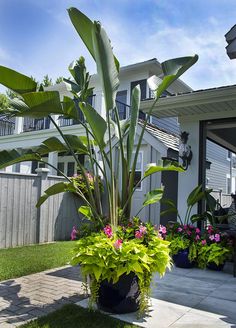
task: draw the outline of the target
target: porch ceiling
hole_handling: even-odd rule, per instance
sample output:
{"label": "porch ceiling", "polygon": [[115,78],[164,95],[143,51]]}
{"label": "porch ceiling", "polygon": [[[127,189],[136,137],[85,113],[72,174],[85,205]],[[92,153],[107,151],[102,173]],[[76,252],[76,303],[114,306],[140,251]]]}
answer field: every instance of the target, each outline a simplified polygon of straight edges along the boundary
{"label": "porch ceiling", "polygon": [[[161,98],[153,110],[152,115],[159,118],[168,117],[181,117],[205,115],[209,119],[223,118],[233,116],[235,115],[236,107],[236,85],[222,87],[203,90],[192,91],[187,93],[177,94]],[[153,103],[153,99],[149,99],[142,101],[141,106],[141,111],[147,112]]]}

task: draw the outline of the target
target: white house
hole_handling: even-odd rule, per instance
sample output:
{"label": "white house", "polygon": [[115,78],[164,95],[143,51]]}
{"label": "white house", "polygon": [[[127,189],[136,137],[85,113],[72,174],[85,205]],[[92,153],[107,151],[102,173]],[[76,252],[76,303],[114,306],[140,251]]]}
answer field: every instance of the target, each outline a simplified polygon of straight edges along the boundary
{"label": "white house", "polygon": [[[181,174],[179,178],[179,186],[183,185],[187,195],[185,185],[187,182],[190,189],[198,184],[197,155],[194,154],[199,145],[199,126],[195,124],[189,123],[189,116],[180,115],[184,103],[178,99],[186,99],[190,102],[194,101],[199,98],[201,93],[196,93],[180,79],[175,81],[163,96],[146,130],[136,170],[137,175],[141,176],[147,163],[154,162],[163,157],[170,157],[178,159],[178,137],[180,130],[190,132],[189,144],[191,144],[194,155],[191,165],[186,174]],[[44,139],[54,136],[58,136],[58,132],[50,123],[48,119],[39,119],[17,118],[15,122],[10,121],[5,118],[0,121],[0,149],[13,149],[11,148],[38,146]],[[147,79],[153,75],[162,76],[161,64],[155,58],[150,60],[122,67],[120,73],[120,86],[117,95],[117,102],[120,118],[125,119],[129,114],[129,108],[131,91],[138,84],[140,84],[141,90],[142,108],[144,112],[152,102],[151,98],[152,96],[147,84]],[[214,144],[209,143],[207,159],[212,162],[212,168],[208,172],[208,184],[212,183],[216,175],[219,176],[223,173],[218,172],[220,167],[217,163],[220,154],[226,153],[221,169],[227,171],[225,177],[225,184],[220,182],[215,183],[214,188],[220,188],[226,192],[229,184],[227,178],[230,178],[230,189],[235,188],[235,180],[232,174],[231,156],[227,159],[228,151],[220,149],[216,150],[218,146]],[[142,202],[144,194],[151,188],[158,187],[162,182],[166,187],[166,197],[171,198],[177,201],[178,173],[168,173],[154,176],[141,185],[135,196],[133,207],[135,208],[137,203]],[[51,153],[48,158],[48,162],[58,168],[70,177],[78,171],[72,157],[63,154]],[[101,115],[105,115],[105,111],[104,100],[101,88],[97,75],[93,75],[91,79],[91,86],[94,87],[93,95],[90,100],[92,104]],[[71,134],[80,135],[84,134],[83,128],[73,120],[55,116],[55,119],[64,132]],[[25,162],[6,168],[6,172],[34,173],[38,163]],[[157,204],[156,206],[145,209],[141,215],[144,218],[151,218],[153,222],[158,223],[159,217],[159,208]],[[66,90],[64,82],[60,84],[49,88],[58,90],[62,96],[71,94]],[[212,93],[209,91],[204,99],[207,102]],[[140,113],[140,118],[144,117],[145,113]],[[51,169],[51,174],[56,174],[56,171]],[[217,141],[213,137],[212,141]]]}

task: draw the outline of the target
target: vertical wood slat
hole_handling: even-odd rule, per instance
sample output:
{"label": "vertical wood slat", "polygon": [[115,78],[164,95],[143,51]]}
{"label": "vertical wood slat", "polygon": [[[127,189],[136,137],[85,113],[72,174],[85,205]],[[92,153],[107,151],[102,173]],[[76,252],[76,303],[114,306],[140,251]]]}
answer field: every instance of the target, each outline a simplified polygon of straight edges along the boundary
{"label": "vertical wood slat", "polygon": [[[37,229],[39,229],[40,242],[45,242],[57,240],[66,240],[70,238],[70,233],[72,229],[73,225],[79,226],[81,221],[78,215],[78,208],[81,204],[77,198],[75,202],[74,195],[69,193],[63,194],[59,194],[49,198],[42,206],[39,212],[35,206],[39,196],[43,191],[53,184],[64,180],[60,177],[49,177],[42,183],[40,176],[30,174],[30,175],[15,173],[10,173],[0,172],[0,248],[20,246],[37,243]],[[38,219],[40,219],[40,227],[38,227]],[[43,189],[41,190],[41,182]]]}

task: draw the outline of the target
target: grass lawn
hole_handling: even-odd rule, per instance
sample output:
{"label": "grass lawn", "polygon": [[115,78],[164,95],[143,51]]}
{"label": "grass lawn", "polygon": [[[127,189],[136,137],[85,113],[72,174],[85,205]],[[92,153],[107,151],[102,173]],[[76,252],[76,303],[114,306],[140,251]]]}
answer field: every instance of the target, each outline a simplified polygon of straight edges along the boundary
{"label": "grass lawn", "polygon": [[76,242],[70,241],[65,242],[57,242],[49,244],[36,245],[19,247],[6,249],[0,249],[0,281],[3,280],[14,278],[22,276],[61,266],[68,264],[68,263],[71,258],[71,252]]}
{"label": "grass lawn", "polygon": [[68,304],[62,308],[44,317],[38,319],[20,327],[23,328],[96,328],[130,328],[134,327],[138,328],[138,326],[126,323],[121,321],[102,314],[96,311],[92,312],[77,306],[73,304]]}

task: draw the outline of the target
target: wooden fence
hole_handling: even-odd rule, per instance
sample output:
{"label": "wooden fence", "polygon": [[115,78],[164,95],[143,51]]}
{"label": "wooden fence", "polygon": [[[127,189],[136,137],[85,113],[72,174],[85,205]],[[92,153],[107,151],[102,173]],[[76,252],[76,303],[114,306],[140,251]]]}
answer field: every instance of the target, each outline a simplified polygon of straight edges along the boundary
{"label": "wooden fence", "polygon": [[16,173],[0,173],[0,248],[12,247],[16,246],[47,242],[58,240],[69,240],[73,225],[79,227],[81,222],[78,213],[78,208],[81,204],[79,199],[71,193],[60,194],[50,197],[38,210],[35,206],[39,198],[47,188],[57,182],[63,181],[63,178],[54,176],[48,176],[48,173],[42,169],[37,175],[33,174],[28,175]]}

